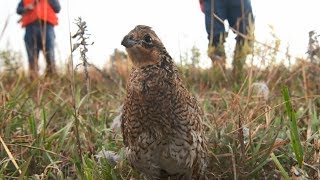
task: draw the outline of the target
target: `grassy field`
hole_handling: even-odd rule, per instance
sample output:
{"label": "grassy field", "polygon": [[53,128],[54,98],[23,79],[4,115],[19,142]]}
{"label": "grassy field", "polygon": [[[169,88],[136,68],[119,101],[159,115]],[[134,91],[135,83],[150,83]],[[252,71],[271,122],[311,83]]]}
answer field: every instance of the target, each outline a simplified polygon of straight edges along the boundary
{"label": "grassy field", "polygon": [[[126,79],[128,77],[129,69],[124,55],[120,53],[113,56],[115,62],[112,69],[99,71],[90,65],[87,70],[66,68],[54,77],[40,77],[32,82],[22,71],[14,71],[20,65],[13,60],[17,57],[4,50],[2,54],[2,59],[7,59],[6,65],[7,71],[0,72],[0,179],[139,179],[139,174],[131,168],[125,159],[121,133],[111,127],[114,118],[119,115],[118,110],[124,100]],[[233,78],[229,69],[224,72],[218,66],[208,69],[202,69],[193,64],[179,65],[179,71],[187,88],[197,97],[204,112],[204,121],[207,128],[207,136],[209,140],[210,162],[207,172],[209,179],[320,179],[320,64],[301,59],[289,67],[279,64],[271,63],[262,69],[254,66],[245,66],[243,72],[243,78],[240,83]],[[276,58],[276,53],[270,48],[269,51],[257,51],[255,56],[262,60],[266,58],[272,59]],[[108,156],[101,156],[101,152],[108,152]],[[72,67],[72,63],[64,67]]]}
{"label": "grassy field", "polygon": [[[320,70],[318,65],[301,61],[290,70],[281,65],[272,67],[262,70],[251,68],[246,69],[247,77],[242,85],[235,84],[229,76],[229,71],[223,76],[219,68],[213,68],[205,70],[186,65],[179,68],[180,72],[188,89],[197,96],[205,113],[204,119],[207,127],[207,134],[210,144],[210,166],[208,170],[211,177],[226,179],[269,179],[294,176],[294,169],[299,175],[308,176],[312,179],[319,178],[320,121],[319,116],[320,109],[319,84]],[[124,158],[121,134],[110,126],[114,118],[118,115],[117,111],[125,96],[125,81],[127,74],[122,68],[116,68],[116,73],[114,77],[109,79],[102,75],[93,68],[89,68],[89,80],[81,71],[76,72],[66,71],[53,78],[47,78],[41,77],[37,80],[31,81],[22,73],[1,73],[0,80],[1,95],[0,104],[0,134],[3,141],[0,148],[0,179],[10,179],[28,177],[39,179],[127,179],[132,177],[139,178],[138,174],[130,168]],[[121,158],[115,166],[105,158],[95,157],[101,150],[115,151]],[[87,94],[87,83],[88,79],[90,84],[90,92]],[[263,83],[254,83],[262,80],[266,81]]]}

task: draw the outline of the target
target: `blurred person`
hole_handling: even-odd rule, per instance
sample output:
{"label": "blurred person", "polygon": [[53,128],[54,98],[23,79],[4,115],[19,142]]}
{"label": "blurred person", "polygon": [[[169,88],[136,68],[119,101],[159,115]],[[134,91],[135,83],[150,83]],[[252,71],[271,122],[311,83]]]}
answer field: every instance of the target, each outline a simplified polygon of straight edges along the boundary
{"label": "blurred person", "polygon": [[38,60],[40,49],[42,51],[46,60],[46,69],[45,73],[50,76],[56,73],[55,61],[54,44],[55,39],[54,26],[58,25],[58,18],[56,14],[60,12],[61,8],[60,4],[58,0],[21,0],[18,5],[17,10],[17,14],[22,15],[22,17],[19,21],[22,25],[23,28],[26,27],[24,39],[27,53],[28,57],[29,67],[29,71],[32,79],[38,76]]}
{"label": "blurred person", "polygon": [[237,71],[241,73],[242,71],[242,66],[244,65],[247,54],[251,51],[252,42],[249,41],[239,34],[240,33],[246,36],[250,36],[253,32],[254,20],[252,12],[251,0],[199,0],[200,4],[200,8],[205,15],[205,25],[208,36],[209,41],[208,50],[208,55],[213,62],[217,61],[225,66],[225,61],[226,57],[225,53],[224,44],[227,34],[223,21],[227,20],[230,26],[231,27],[236,30],[236,45],[234,53],[233,62],[232,61],[233,67],[234,77],[241,76]]}

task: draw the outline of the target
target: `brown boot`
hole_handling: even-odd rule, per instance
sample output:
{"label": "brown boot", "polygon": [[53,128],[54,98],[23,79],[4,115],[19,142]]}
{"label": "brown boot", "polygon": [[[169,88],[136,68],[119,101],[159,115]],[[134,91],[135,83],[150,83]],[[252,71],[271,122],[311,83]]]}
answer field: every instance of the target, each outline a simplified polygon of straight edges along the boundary
{"label": "brown boot", "polygon": [[45,77],[52,77],[56,75],[56,69],[55,65],[47,65],[45,72]]}

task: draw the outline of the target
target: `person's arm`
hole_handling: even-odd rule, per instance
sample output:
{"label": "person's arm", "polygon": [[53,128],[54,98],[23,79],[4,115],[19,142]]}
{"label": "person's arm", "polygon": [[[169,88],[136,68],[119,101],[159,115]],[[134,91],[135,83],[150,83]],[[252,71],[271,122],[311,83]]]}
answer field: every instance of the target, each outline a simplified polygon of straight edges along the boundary
{"label": "person's arm", "polygon": [[22,15],[24,12],[23,2],[21,1],[20,1],[17,7],[16,12],[17,14]]}
{"label": "person's arm", "polygon": [[34,4],[32,3],[28,4],[25,6],[24,6],[22,1],[18,4],[17,11],[16,10],[17,14],[22,15],[23,15],[27,12],[33,10],[34,6]]}
{"label": "person's arm", "polygon": [[204,12],[204,9],[203,0],[199,0],[200,7],[202,12]]}
{"label": "person's arm", "polygon": [[53,9],[55,13],[59,13],[61,9],[61,7],[59,1],[60,0],[48,0],[49,2],[49,3]]}

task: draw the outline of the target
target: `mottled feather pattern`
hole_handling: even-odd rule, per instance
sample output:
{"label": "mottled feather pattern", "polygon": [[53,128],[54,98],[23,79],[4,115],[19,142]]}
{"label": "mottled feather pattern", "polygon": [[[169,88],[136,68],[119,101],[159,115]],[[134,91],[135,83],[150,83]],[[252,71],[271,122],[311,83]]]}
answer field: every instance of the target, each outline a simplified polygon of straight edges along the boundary
{"label": "mottled feather pattern", "polygon": [[[178,73],[177,68],[169,55],[161,43],[157,41],[160,46],[154,47],[159,53],[158,60],[153,60],[157,63],[148,64],[144,66],[134,66],[127,83],[127,94],[124,105],[122,120],[122,131],[127,153],[127,157],[132,166],[144,174],[146,179],[160,179],[169,177],[179,179],[198,179],[203,172],[206,165],[205,160],[207,151],[203,125],[201,117],[202,113],[195,98],[191,95],[183,85]],[[150,33],[155,33],[150,29]]]}

